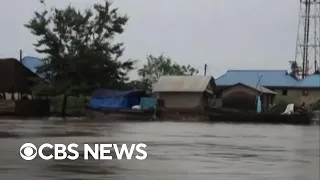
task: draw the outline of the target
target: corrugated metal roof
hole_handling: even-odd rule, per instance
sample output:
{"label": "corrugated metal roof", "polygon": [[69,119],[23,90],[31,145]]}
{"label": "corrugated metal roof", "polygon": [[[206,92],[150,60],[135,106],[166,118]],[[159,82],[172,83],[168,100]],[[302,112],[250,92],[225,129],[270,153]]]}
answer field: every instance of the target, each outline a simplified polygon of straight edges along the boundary
{"label": "corrugated metal roof", "polygon": [[161,76],[159,80],[155,85],[153,89],[153,92],[204,92],[206,89],[209,83],[212,83],[213,89],[215,85],[213,77],[209,76]]}
{"label": "corrugated metal roof", "polygon": [[228,70],[225,74],[218,78],[216,81],[217,86],[228,86],[233,85],[239,83],[256,86],[259,80],[260,76],[262,76],[262,77],[259,83],[263,86],[270,87],[295,87],[298,82],[298,81],[288,74],[286,70]]}
{"label": "corrugated metal roof", "polygon": [[320,74],[313,74],[315,75],[310,75],[305,78],[306,79],[300,80],[300,81],[297,85],[297,87],[308,87],[317,88],[317,86],[320,90]]}
{"label": "corrugated metal roof", "polygon": [[10,92],[13,90],[16,92],[29,92],[30,90],[31,84],[32,84],[29,78],[37,78],[38,76],[23,65],[16,59],[12,58],[9,58],[5,59],[0,59],[0,92]]}
{"label": "corrugated metal roof", "polygon": [[45,74],[40,74],[42,73],[37,72],[38,67],[40,67],[44,64],[42,60],[38,58],[29,56],[26,56],[21,59],[21,64],[22,64],[27,68],[38,75],[38,76],[47,81],[45,78]]}
{"label": "corrugated metal roof", "polygon": [[26,57],[22,58],[21,63],[33,72],[36,73],[38,67],[43,65],[43,63],[40,59],[35,57],[25,56]]}
{"label": "corrugated metal roof", "polygon": [[267,94],[279,94],[267,88],[260,85],[255,86],[251,85],[245,85],[247,84],[238,83],[240,84],[251,88],[258,91],[259,92]]}

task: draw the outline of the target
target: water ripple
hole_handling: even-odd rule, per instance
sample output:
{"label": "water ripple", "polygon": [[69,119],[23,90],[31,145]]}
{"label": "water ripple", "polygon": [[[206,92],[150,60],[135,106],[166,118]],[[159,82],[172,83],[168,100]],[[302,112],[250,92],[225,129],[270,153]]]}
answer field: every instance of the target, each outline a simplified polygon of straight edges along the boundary
{"label": "water ripple", "polygon": [[[319,164],[320,158],[319,145],[319,126],[253,125],[190,123],[164,122],[129,123],[91,122],[73,122],[37,121],[4,121],[0,122],[0,141],[1,145],[0,152],[0,179],[20,180],[22,176],[24,180],[98,180],[102,179],[135,180],[149,179],[160,180],[168,180],[183,179],[187,180],[202,179],[243,180],[270,179],[277,180],[290,180],[295,179],[312,180],[319,179]],[[109,143],[118,144],[123,143],[132,144],[143,143],[147,144],[148,157],[145,161],[133,160],[119,160],[99,161],[91,159],[87,160],[81,160],[45,161],[38,158],[30,162],[22,161],[18,152],[21,145],[27,141],[38,145],[45,142],[54,143],[75,143],[82,144]],[[79,149],[81,158],[84,150]],[[45,151],[46,154],[54,151]]]}

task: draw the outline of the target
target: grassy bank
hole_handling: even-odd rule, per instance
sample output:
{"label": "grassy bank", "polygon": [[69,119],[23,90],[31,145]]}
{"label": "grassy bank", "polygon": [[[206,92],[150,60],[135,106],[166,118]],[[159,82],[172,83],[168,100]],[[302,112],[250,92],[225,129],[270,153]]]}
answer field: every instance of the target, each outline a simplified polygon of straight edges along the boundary
{"label": "grassy bank", "polygon": [[[67,113],[67,116],[83,116],[87,114],[86,110],[85,97],[76,97],[70,96],[72,97],[68,97],[66,113]],[[57,96],[55,97],[51,97],[50,99],[51,105],[50,110],[52,114],[52,115],[59,116],[61,113],[61,109],[63,97],[61,96]],[[272,109],[271,107],[271,112],[277,113],[281,113],[285,111],[286,108],[289,103],[286,101],[279,101]],[[320,110],[320,99],[319,101],[311,105],[310,108],[312,110]],[[87,100],[90,100],[90,97],[86,97]]]}
{"label": "grassy bank", "polygon": [[[79,97],[69,96],[67,102],[67,106],[66,110],[67,116],[81,116],[86,115],[86,110],[85,97]],[[53,115],[57,115],[57,116],[61,114],[61,110],[63,98],[63,96],[58,96],[54,97],[51,97],[50,100],[50,110],[52,114]],[[89,98],[91,97],[87,97],[87,100],[91,99]]]}

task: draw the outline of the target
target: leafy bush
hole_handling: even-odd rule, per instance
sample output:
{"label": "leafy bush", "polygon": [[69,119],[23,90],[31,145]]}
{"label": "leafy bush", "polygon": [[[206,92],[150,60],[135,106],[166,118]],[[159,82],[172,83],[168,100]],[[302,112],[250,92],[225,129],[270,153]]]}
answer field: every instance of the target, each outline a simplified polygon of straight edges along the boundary
{"label": "leafy bush", "polygon": [[311,105],[311,109],[314,110],[320,110],[320,100],[317,101],[317,102]]}
{"label": "leafy bush", "polygon": [[[69,96],[67,102],[67,112],[81,112],[85,110],[85,97],[79,97]],[[51,106],[50,108],[51,112],[60,112],[61,110],[63,98],[63,96],[58,96],[54,97],[51,97],[50,100]],[[89,99],[89,97],[86,98]]]}
{"label": "leafy bush", "polygon": [[283,100],[280,101],[274,106],[270,109],[270,112],[279,113],[280,113],[284,112],[286,108],[289,103],[287,101]]}

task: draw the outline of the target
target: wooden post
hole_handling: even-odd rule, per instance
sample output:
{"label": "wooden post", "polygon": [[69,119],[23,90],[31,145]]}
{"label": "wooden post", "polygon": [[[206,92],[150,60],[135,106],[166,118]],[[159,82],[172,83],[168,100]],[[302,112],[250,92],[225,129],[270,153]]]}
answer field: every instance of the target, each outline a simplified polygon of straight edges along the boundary
{"label": "wooden post", "polygon": [[206,76],[207,68],[207,64],[205,64],[204,69],[204,76]]}

